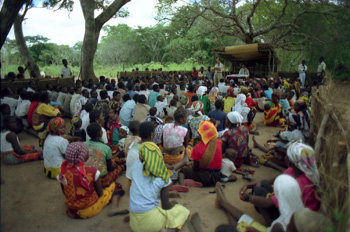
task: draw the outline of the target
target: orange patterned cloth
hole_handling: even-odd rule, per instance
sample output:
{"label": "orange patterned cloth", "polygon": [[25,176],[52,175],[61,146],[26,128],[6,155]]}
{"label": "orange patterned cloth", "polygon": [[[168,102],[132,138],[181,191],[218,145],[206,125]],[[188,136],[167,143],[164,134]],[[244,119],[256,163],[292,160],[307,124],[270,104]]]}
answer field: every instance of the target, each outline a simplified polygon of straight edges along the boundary
{"label": "orange patterned cloth", "polygon": [[189,157],[190,157],[192,152],[192,147],[190,146],[186,146],[188,147],[184,150],[176,154],[172,154],[164,153],[164,162],[169,165],[172,165],[177,163],[181,161],[184,157],[185,151],[187,152],[188,156]]}
{"label": "orange patterned cloth", "polygon": [[125,165],[119,165],[111,172],[107,172],[107,174],[101,177],[100,178],[102,185],[103,188],[107,187],[113,183],[124,170],[125,172]]}

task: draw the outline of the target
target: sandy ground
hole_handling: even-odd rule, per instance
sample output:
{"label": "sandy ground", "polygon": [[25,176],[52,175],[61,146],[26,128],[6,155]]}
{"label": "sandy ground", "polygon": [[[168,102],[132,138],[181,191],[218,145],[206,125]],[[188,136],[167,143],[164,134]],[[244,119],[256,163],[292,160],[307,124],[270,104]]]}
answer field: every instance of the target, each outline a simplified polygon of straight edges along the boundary
{"label": "sandy ground", "polygon": [[[58,182],[47,178],[44,173],[43,161],[37,161],[15,166],[9,166],[1,165],[1,176],[5,180],[5,184],[1,185],[1,231],[7,232],[28,231],[42,232],[52,231],[131,231],[129,224],[123,222],[124,216],[107,217],[107,213],[110,206],[108,206],[98,215],[92,218],[83,220],[77,220],[69,218],[65,212],[65,198]],[[188,193],[180,193],[181,197],[177,201],[189,209],[191,213],[199,212],[201,218],[204,231],[213,232],[218,225],[229,223],[226,214],[215,206],[216,194],[208,194],[215,188],[191,188]],[[248,183],[240,175],[237,182],[233,183],[226,183],[226,187],[224,191],[229,201],[244,212],[264,224],[264,220],[255,210],[251,204],[241,201],[238,194],[239,190],[243,184]],[[257,141],[263,143],[279,130],[276,128],[268,128],[263,125],[261,119],[263,113],[258,113],[255,120],[259,127],[260,136],[256,136]],[[256,168],[255,179],[260,180],[272,178],[277,176],[279,172],[267,167]],[[126,191],[125,196],[121,199],[120,208],[123,209],[128,208],[129,198],[129,191],[124,174],[117,179],[123,186]],[[37,139],[24,132],[19,135],[22,147],[24,144],[38,145]],[[255,149],[253,150],[256,155],[264,154]],[[186,225],[181,231],[189,231]],[[253,147],[251,140],[250,147]]]}

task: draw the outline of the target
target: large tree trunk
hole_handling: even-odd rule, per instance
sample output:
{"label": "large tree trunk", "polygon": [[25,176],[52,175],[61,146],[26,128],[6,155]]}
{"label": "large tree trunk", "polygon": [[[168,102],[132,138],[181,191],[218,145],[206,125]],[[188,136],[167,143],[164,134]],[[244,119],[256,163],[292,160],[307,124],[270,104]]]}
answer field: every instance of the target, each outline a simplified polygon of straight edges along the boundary
{"label": "large tree trunk", "polygon": [[14,21],[18,13],[23,5],[26,1],[27,0],[4,0],[1,10],[0,15],[0,49],[1,49],[11,28]]}
{"label": "large tree trunk", "polygon": [[99,35],[103,25],[112,17],[118,12],[120,8],[131,0],[116,0],[111,3],[98,17],[94,18],[95,1],[91,0],[80,0],[81,5],[85,21],[85,30],[83,44],[81,52],[81,62],[80,75],[83,80],[93,79],[97,80],[93,67],[93,62],[97,47]]}
{"label": "large tree trunk", "polygon": [[34,71],[36,73],[36,77],[40,77],[40,70],[38,66],[35,62],[30,53],[24,39],[22,26],[23,18],[19,13],[14,22],[14,30],[16,41],[17,46],[21,56],[23,62],[26,67],[29,62],[28,70],[30,72]]}
{"label": "large tree trunk", "polygon": [[[94,56],[96,52],[99,35],[100,29],[96,28],[94,14],[94,1],[88,0],[80,0],[81,4],[84,15],[85,21],[85,30],[82,48],[81,53],[81,66],[80,75],[83,80],[96,79],[96,76],[94,72],[93,65]],[[96,33],[97,29],[99,31]]]}

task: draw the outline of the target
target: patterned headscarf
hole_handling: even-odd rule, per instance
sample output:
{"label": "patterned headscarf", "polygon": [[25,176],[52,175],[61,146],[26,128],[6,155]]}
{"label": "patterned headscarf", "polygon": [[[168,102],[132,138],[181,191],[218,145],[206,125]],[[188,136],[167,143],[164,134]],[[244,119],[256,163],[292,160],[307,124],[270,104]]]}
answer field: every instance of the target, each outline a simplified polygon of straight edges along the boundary
{"label": "patterned headscarf", "polygon": [[229,112],[227,115],[227,117],[232,124],[241,124],[243,120],[243,116],[239,113],[236,111],[232,111],[234,112]]}
{"label": "patterned headscarf", "polygon": [[243,86],[244,87],[241,87],[240,93],[242,94],[246,94],[245,95],[249,93],[249,91],[247,87]]}
{"label": "patterned headscarf", "polygon": [[203,169],[211,164],[214,158],[216,152],[217,144],[216,139],[218,136],[217,130],[215,126],[212,122],[208,121],[202,121],[199,126],[198,132],[201,136],[202,140],[205,145],[208,145],[200,161],[199,162],[199,169]]}
{"label": "patterned headscarf", "polygon": [[234,88],[233,87],[229,87],[226,92],[228,97],[234,97],[232,98],[236,97],[234,93]]}
{"label": "patterned headscarf", "polygon": [[218,92],[219,94],[219,89],[217,87],[213,87],[213,89],[212,87],[209,94],[209,98],[210,102],[214,102],[219,99]]}
{"label": "patterned headscarf", "polygon": [[143,176],[147,176],[151,175],[151,181],[152,183],[155,178],[155,177],[159,177],[165,181],[167,183],[168,183],[170,176],[169,172],[165,165],[163,158],[162,152],[156,144],[152,142],[143,142],[139,149],[139,157],[141,161],[142,163],[143,161]]}
{"label": "patterned headscarf", "polygon": [[319,175],[316,163],[314,151],[311,147],[302,143],[298,141],[290,144],[287,151],[287,155],[290,161],[291,162],[305,174],[311,182],[317,186],[319,186]]}
{"label": "patterned headscarf", "polygon": [[39,142],[39,146],[42,147],[44,146],[44,143],[49,133],[54,133],[59,126],[63,123],[64,123],[64,119],[63,119],[59,117],[54,117],[56,118],[51,119],[48,124],[46,128],[43,132],[41,136],[40,137]]}
{"label": "patterned headscarf", "polygon": [[246,96],[243,94],[238,94],[238,95],[235,102],[235,106],[234,110],[238,112],[239,113],[241,113],[243,109],[243,107],[247,106],[246,102],[245,104],[246,100]]}
{"label": "patterned headscarf", "polygon": [[202,115],[203,106],[204,106],[202,102],[200,101],[195,101],[194,103],[193,101],[191,108],[190,106],[190,110],[191,110],[195,113],[199,113],[197,114]]}
{"label": "patterned headscarf", "polygon": [[75,134],[76,129],[80,129],[78,128],[77,127],[79,123],[78,123],[80,119],[79,117],[76,117],[72,119],[71,122],[71,124],[70,133],[73,137]]}
{"label": "patterned headscarf", "polygon": [[85,158],[88,154],[89,150],[87,145],[85,143],[81,142],[73,142],[75,143],[70,143],[67,147],[65,154],[65,158],[66,160],[62,163],[61,167],[61,171],[59,175],[59,179],[62,184],[66,186],[68,184],[66,179],[65,174],[67,170],[74,174],[78,174],[81,185],[86,189],[89,189],[89,181],[85,171],[84,162]]}

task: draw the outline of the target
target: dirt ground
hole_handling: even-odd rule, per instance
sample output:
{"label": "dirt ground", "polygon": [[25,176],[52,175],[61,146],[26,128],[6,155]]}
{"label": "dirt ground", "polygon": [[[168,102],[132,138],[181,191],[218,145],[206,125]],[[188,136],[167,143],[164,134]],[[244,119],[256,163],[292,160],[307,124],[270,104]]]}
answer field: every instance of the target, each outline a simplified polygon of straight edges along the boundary
{"label": "dirt ground", "polygon": [[[25,231],[29,232],[64,231],[131,231],[129,224],[123,222],[124,216],[107,217],[107,213],[110,206],[108,206],[98,215],[92,218],[83,220],[77,220],[69,218],[65,212],[65,198],[58,182],[47,178],[44,173],[43,161],[37,161],[14,166],[1,165],[1,175],[5,182],[1,187],[1,231],[12,232]],[[181,197],[177,201],[189,209],[192,213],[199,212],[201,218],[204,231],[213,232],[218,225],[228,223],[228,219],[225,212],[215,206],[215,202],[216,194],[208,194],[214,188],[191,188],[188,193],[180,193]],[[237,182],[231,183],[226,183],[224,191],[229,201],[245,213],[253,217],[259,222],[264,224],[264,220],[255,210],[253,206],[240,200],[238,193],[241,186],[248,182],[239,176]],[[258,113],[255,120],[259,126],[258,130],[260,135],[255,137],[258,142],[263,143],[277,132],[279,128],[267,128],[262,123],[262,113]],[[261,180],[275,177],[280,173],[270,168],[262,167],[256,168],[255,176],[256,180]],[[126,191],[125,195],[122,199],[120,205],[120,209],[127,209],[129,201],[129,191],[124,173],[118,180],[123,186]],[[37,146],[39,140],[24,132],[19,135],[22,146],[28,144]],[[262,155],[263,153],[255,149],[252,149],[256,155]],[[186,224],[181,231],[189,231]],[[250,140],[249,146],[253,148],[253,142]]]}

